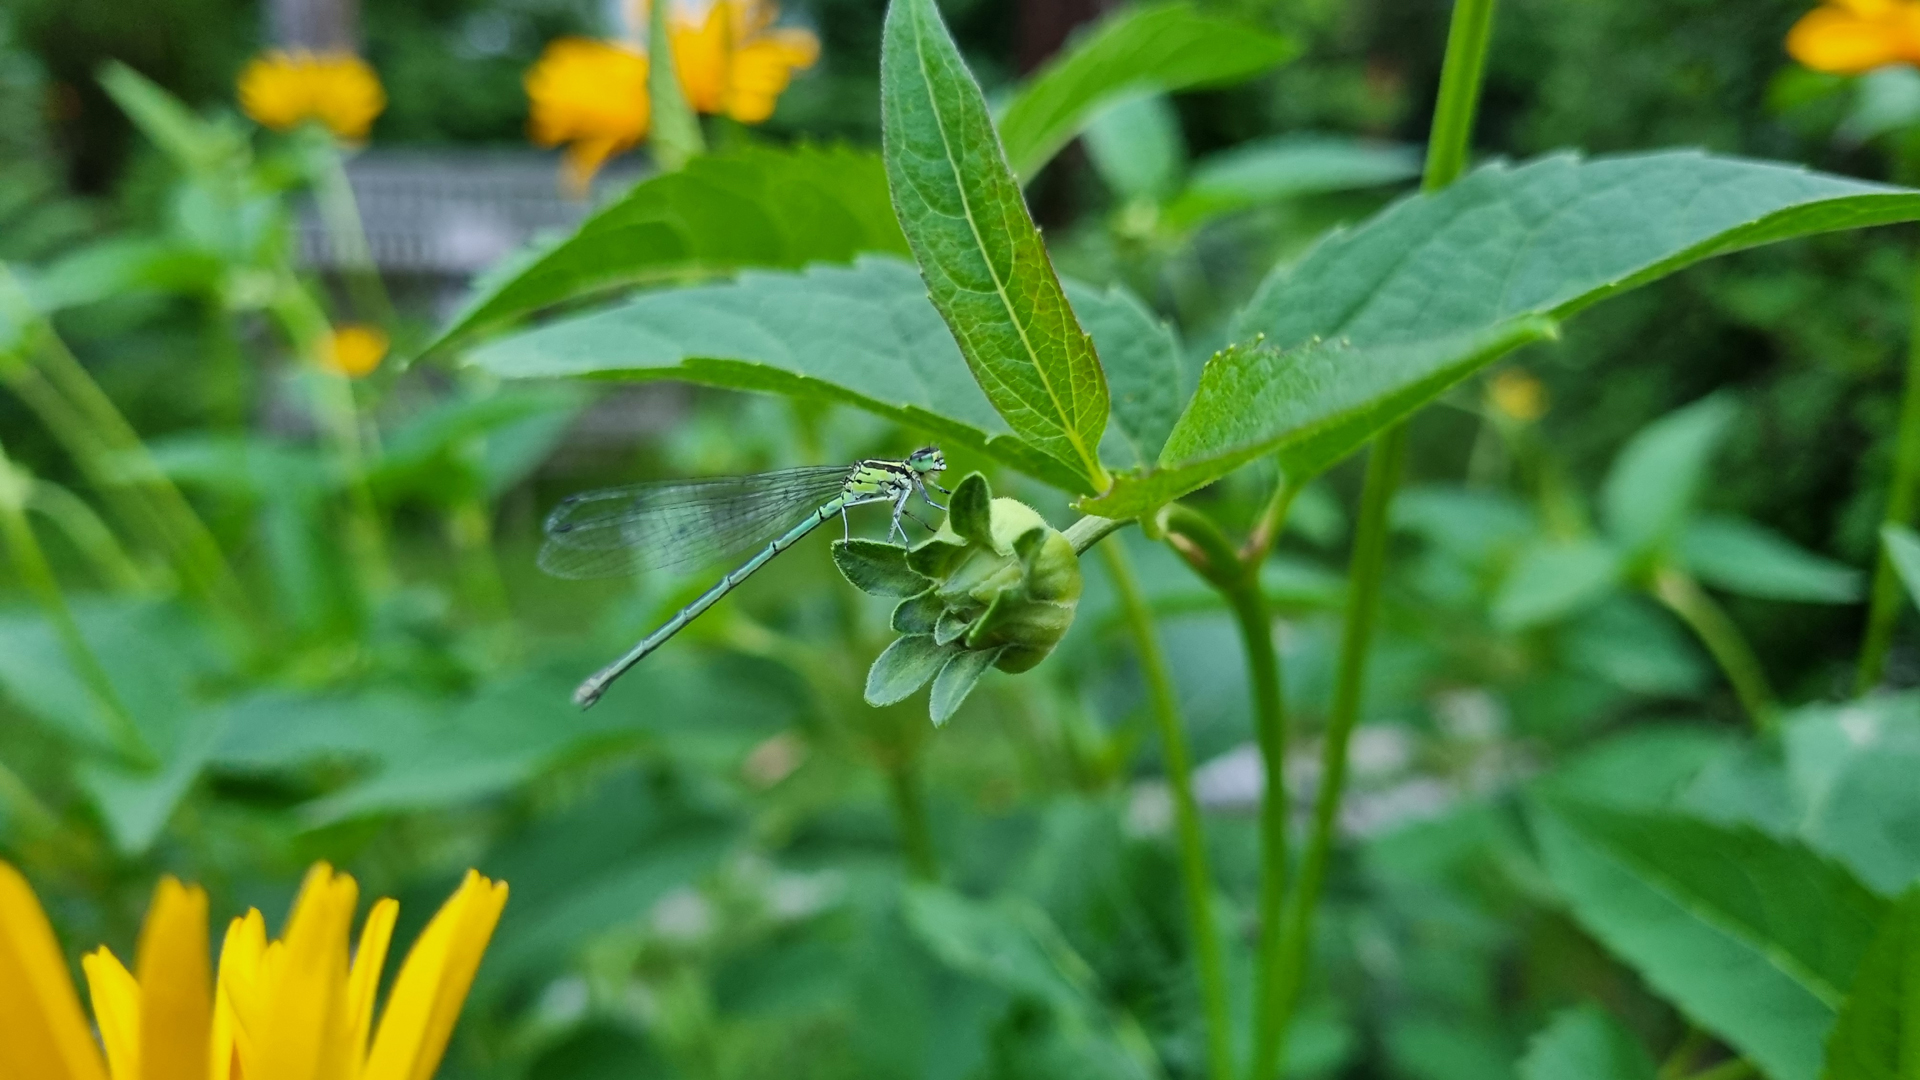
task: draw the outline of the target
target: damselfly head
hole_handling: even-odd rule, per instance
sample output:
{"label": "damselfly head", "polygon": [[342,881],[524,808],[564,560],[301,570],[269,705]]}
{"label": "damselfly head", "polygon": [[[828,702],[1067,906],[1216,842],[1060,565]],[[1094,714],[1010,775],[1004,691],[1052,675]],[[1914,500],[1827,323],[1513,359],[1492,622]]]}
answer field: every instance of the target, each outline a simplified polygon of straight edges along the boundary
{"label": "damselfly head", "polygon": [[918,474],[939,473],[946,469],[946,462],[940,449],[935,446],[928,446],[915,451],[907,458],[907,464]]}

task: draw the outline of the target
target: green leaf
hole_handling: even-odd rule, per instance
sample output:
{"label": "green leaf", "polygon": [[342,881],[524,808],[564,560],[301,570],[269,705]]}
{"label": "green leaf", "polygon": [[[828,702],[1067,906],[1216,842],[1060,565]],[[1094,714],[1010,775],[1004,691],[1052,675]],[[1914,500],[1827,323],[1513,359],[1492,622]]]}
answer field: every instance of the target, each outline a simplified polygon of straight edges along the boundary
{"label": "green leaf", "polygon": [[1915,604],[1920,606],[1920,534],[1905,526],[1890,523],[1883,526],[1881,533],[1888,557]]}
{"label": "green leaf", "polygon": [[1097,345],[1110,389],[1112,420],[1100,445],[1103,459],[1128,467],[1143,466],[1156,460],[1192,389],[1180,341],[1173,326],[1157,317],[1134,294],[1117,284],[1102,290],[1069,280],[1065,291],[1076,314]]}
{"label": "green leaf", "polygon": [[797,268],[811,262],[848,262],[861,252],[908,253],[887,199],[885,169],[877,154],[845,148],[778,149],[747,147],[697,158],[680,171],[653,175],[583,223],[576,231],[509,274],[480,288],[428,349],[434,349],[556,305],[628,287],[665,284],[752,267]]}
{"label": "green leaf", "polygon": [[[937,628],[944,616],[948,614],[944,601],[930,589],[905,599],[895,606],[890,618],[890,627],[900,634],[913,635],[937,634]],[[936,636],[936,644],[944,645],[950,642],[951,638],[942,639]]]}
{"label": "green leaf", "polygon": [[1657,1067],[1638,1040],[1604,1012],[1590,1006],[1561,1011],[1532,1041],[1519,1067],[1520,1080],[1656,1080]]}
{"label": "green leaf", "polygon": [[1884,694],[1836,706],[1816,705],[1797,710],[1782,726],[1787,768],[1798,803],[1796,831],[1807,843],[1841,861],[1883,895],[1896,895],[1920,878],[1920,788],[1912,780],[1920,770],[1920,698],[1908,693]]}
{"label": "green leaf", "polygon": [[912,267],[897,260],[868,256],[849,268],[816,266],[801,274],[748,271],[735,282],[643,294],[611,310],[563,320],[488,344],[469,354],[470,363],[511,379],[591,374],[633,380],[669,378],[717,386],[842,401],[926,431],[946,443],[974,449],[1068,490],[1088,490],[1083,477],[1014,437],[971,377]]}
{"label": "green leaf", "polygon": [[1642,428],[1619,453],[1610,469],[1603,492],[1603,508],[1608,529],[1613,538],[1635,554],[1658,547],[1669,541],[1692,509],[1712,455],[1738,408],[1728,398],[1713,396],[1669,414]]}
{"label": "green leaf", "polygon": [[948,522],[953,532],[970,542],[990,548],[994,546],[991,524],[991,491],[984,474],[970,473],[956,485],[948,502]]}
{"label": "green leaf", "polygon": [[1801,847],[1746,828],[1722,828],[1686,818],[1624,812],[1559,800],[1538,808],[1533,818],[1549,874],[1582,924],[1687,1015],[1735,1047],[1774,1080],[1816,1080],[1823,1043],[1886,905],[1838,866]]}
{"label": "green leaf", "polygon": [[1092,512],[1124,518],[1153,508],[1266,453],[1301,442],[1339,416],[1362,416],[1344,437],[1313,448],[1299,464],[1326,464],[1514,347],[1551,333],[1551,325],[1598,301],[1716,255],[1797,236],[1920,218],[1920,193],[1761,162],[1715,157],[1688,150],[1588,160],[1562,154],[1519,166],[1488,165],[1441,192],[1411,196],[1360,226],[1324,240],[1307,258],[1274,271],[1236,321],[1232,339],[1246,344],[1262,333],[1272,350],[1248,347],[1215,357],[1153,472],[1119,478],[1109,498],[1087,505]]}
{"label": "green leaf", "polygon": [[1186,187],[1163,212],[1166,220],[1177,227],[1189,227],[1219,215],[1293,198],[1400,183],[1419,177],[1422,159],[1417,147],[1335,136],[1293,135],[1248,142],[1196,162]]}
{"label": "green leaf", "polygon": [[925,591],[930,582],[909,568],[906,557],[906,549],[898,545],[863,538],[834,541],[831,546],[832,556],[836,566],[850,584],[871,595],[894,597],[909,597]]}
{"label": "green leaf", "polygon": [[1523,343],[1550,338],[1557,332],[1552,321],[1530,317],[1460,337],[1444,337],[1361,350],[1345,340],[1313,342],[1285,352],[1258,341],[1228,347],[1208,361],[1195,394],[1169,435],[1156,468],[1118,475],[1109,493],[1081,503],[1085,512],[1123,519],[1141,516],[1254,460],[1277,452],[1289,476],[1312,476],[1366,442],[1377,431],[1409,413],[1478,368]]}
{"label": "green leaf", "polygon": [[1781,535],[1746,520],[1721,516],[1708,516],[1687,522],[1680,536],[1679,555],[1687,567],[1701,582],[1739,594],[1766,599],[1815,603],[1850,603],[1860,598],[1862,588],[1861,575],[1854,568],[1802,549]]}
{"label": "green leaf", "polygon": [[116,61],[108,64],[99,75],[101,85],[146,137],[186,172],[202,173],[219,170],[242,158],[246,150],[245,138],[234,124],[202,120],[177,98],[126,65]]}
{"label": "green leaf", "polygon": [[999,657],[1003,649],[961,651],[944,665],[934,679],[930,697],[930,713],[932,721],[936,726],[942,726],[954,714],[970,693],[973,687]]}
{"label": "green leaf", "polygon": [[1558,620],[1597,603],[1617,589],[1622,570],[1620,554],[1610,544],[1590,538],[1575,541],[1543,543],[1527,548],[1515,562],[1493,602],[1491,615],[1496,625],[1511,631]]}
{"label": "green leaf", "polygon": [[1122,99],[1106,106],[1088,122],[1082,141],[1097,172],[1113,191],[1125,199],[1148,199],[1156,202],[1172,194],[1179,184],[1185,167],[1186,150],[1177,115],[1163,94],[1146,94]]}
{"label": "green leaf", "polygon": [[999,124],[1009,163],[1023,182],[1030,179],[1077,134],[1086,120],[1109,102],[1150,92],[1225,85],[1251,78],[1291,59],[1299,51],[1292,41],[1244,21],[1206,13],[1187,0],[1125,7],[1074,40],[1020,90],[1004,111]]}
{"label": "green leaf", "polygon": [[931,679],[957,650],[952,646],[939,646],[928,634],[913,634],[898,638],[876,658],[870,668],[865,689],[865,701],[876,706],[894,704],[910,696]]}
{"label": "green leaf", "polygon": [[1075,318],[1003,154],[983,98],[931,0],[891,0],[883,33],[882,70],[884,156],[895,209],[934,303],[951,330],[974,377],[1013,432],[1036,449],[1080,474],[1094,490],[1105,488],[1109,476],[1096,455],[1109,409],[1107,385],[1093,344]]}
{"label": "green leaf", "polygon": [[1827,1044],[1827,1059],[1821,1080],[1912,1080],[1920,1066],[1920,887],[1908,890],[1888,912],[1869,949]]}

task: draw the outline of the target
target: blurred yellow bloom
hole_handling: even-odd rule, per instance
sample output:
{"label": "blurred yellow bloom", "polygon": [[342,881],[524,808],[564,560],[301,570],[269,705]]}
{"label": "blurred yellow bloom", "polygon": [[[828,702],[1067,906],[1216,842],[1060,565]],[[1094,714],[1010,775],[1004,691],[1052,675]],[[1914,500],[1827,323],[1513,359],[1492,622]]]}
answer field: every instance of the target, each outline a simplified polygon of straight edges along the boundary
{"label": "blurred yellow bloom", "polygon": [[576,193],[581,193],[606,159],[635,145],[646,136],[650,122],[650,100],[647,88],[648,61],[644,53],[617,43],[569,37],[551,42],[523,80],[531,102],[530,133],[535,143],[546,148],[567,143],[566,160],[569,180]]}
{"label": "blurred yellow bloom", "polygon": [[240,103],[245,114],[264,126],[283,132],[311,119],[319,121],[342,140],[364,141],[374,119],[384,110],[387,98],[373,69],[357,56],[346,52],[316,54],[303,51],[289,52],[274,50],[253,58],[237,80]]}
{"label": "blurred yellow bloom", "polygon": [[51,1080],[428,1080],[434,1074],[507,895],[507,887],[471,872],[416,940],[391,988],[377,1030],[373,1027],[374,1002],[399,906],[382,898],[369,910],[355,950],[349,951],[350,925],[359,894],[353,879],[319,863],[308,873],[281,938],[269,942],[258,910],[231,921],[215,977],[210,975],[206,893],[171,878],[162,878],[142,929],[133,973],[104,947],[82,959],[101,1041],[94,1042],[47,919],[26,882],[10,865],[0,861],[0,1077]]}
{"label": "blurred yellow bloom", "polygon": [[328,369],[350,378],[361,378],[375,371],[388,352],[390,339],[379,328],[362,324],[347,324],[334,329],[328,336],[322,347],[322,359]]}
{"label": "blurred yellow bloom", "polygon": [[1824,72],[1854,74],[1897,63],[1920,64],[1920,3],[1915,0],[1832,0],[1802,17],[1790,31],[1785,42],[1789,53],[1804,66]]}
{"label": "blurred yellow bloom", "polygon": [[1548,394],[1544,385],[1539,379],[1521,369],[1509,368],[1498,373],[1488,384],[1487,398],[1495,409],[1509,418],[1522,422],[1534,422],[1545,414],[1549,406]]}
{"label": "blurred yellow bloom", "polygon": [[788,87],[793,71],[811,66],[819,58],[819,40],[809,31],[771,26],[779,14],[776,5],[755,0],[712,0],[703,18],[675,19],[669,34],[679,80],[691,106],[700,113],[725,114],[742,123],[760,123],[770,116],[779,95]]}

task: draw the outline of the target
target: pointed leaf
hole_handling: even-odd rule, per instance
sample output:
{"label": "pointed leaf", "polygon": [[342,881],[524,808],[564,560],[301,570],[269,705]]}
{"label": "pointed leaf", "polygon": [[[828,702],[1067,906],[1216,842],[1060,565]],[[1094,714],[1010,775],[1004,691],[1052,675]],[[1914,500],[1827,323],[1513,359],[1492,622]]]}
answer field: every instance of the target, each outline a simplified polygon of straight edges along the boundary
{"label": "pointed leaf", "polygon": [[1603,494],[1603,508],[1609,533],[1618,542],[1632,551],[1643,551],[1667,542],[1692,509],[1712,456],[1738,409],[1729,398],[1714,396],[1663,416],[1637,432],[1617,456],[1609,472]]}
{"label": "pointed leaf", "polygon": [[877,154],[845,148],[776,149],[749,147],[696,158],[680,171],[652,175],[584,222],[574,233],[496,279],[481,285],[429,349],[509,323],[549,307],[637,285],[664,284],[751,267],[796,268],[812,262],[848,262],[862,252],[908,253],[887,198],[884,167]]}
{"label": "pointed leaf", "polygon": [[959,640],[968,630],[972,621],[968,616],[955,609],[948,608],[939,614],[932,633],[937,644],[946,645]]}
{"label": "pointed leaf", "polygon": [[958,653],[943,666],[934,680],[930,696],[930,713],[932,721],[936,726],[942,726],[958,709],[978,681],[999,657],[1003,648],[984,650],[969,650]]}
{"label": "pointed leaf", "polygon": [[1419,177],[1422,161],[1418,147],[1326,135],[1289,135],[1248,142],[1197,161],[1186,186],[1163,212],[1163,218],[1177,227],[1190,227],[1220,215],[1293,198],[1400,183]]}
{"label": "pointed leaf", "polygon": [[931,0],[891,0],[882,36],[883,147],[895,209],[935,306],[940,310],[981,388],[1018,437],[1078,473],[1096,490],[1106,486],[1107,474],[1096,455],[1108,412],[1108,389],[1092,342],[1077,322],[1007,164],[981,94]]}
{"label": "pointed leaf", "polygon": [[1600,540],[1589,538],[1570,542],[1544,543],[1527,548],[1518,558],[1495,596],[1491,613],[1495,624],[1503,629],[1518,630],[1561,619],[1599,602],[1616,590],[1623,568],[1618,550]]}
{"label": "pointed leaf", "polygon": [[1617,811],[1558,799],[1535,812],[1534,820],[1548,872],[1581,923],[1687,1015],[1738,1049],[1773,1080],[1815,1080],[1820,1070],[1821,1049],[1886,905],[1844,870],[1803,847],[1745,828],[1724,828],[1685,818]]}
{"label": "pointed leaf", "polygon": [[1686,523],[1680,537],[1679,554],[1690,571],[1704,583],[1742,595],[1768,599],[1814,603],[1851,603],[1861,597],[1861,575],[1854,568],[1800,548],[1782,535],[1743,519],[1709,515]]}
{"label": "pointed leaf", "polygon": [[948,522],[953,532],[973,543],[989,547],[993,545],[991,522],[991,491],[985,476],[975,471],[967,475],[954,489],[948,503]]}
{"label": "pointed leaf", "polygon": [[1828,1042],[1823,1080],[1910,1080],[1920,1062],[1920,886],[1906,892],[1885,917],[1862,964]]}
{"label": "pointed leaf", "polygon": [[1608,1015],[1590,1006],[1561,1011],[1533,1040],[1519,1066],[1520,1080],[1656,1080],[1657,1068],[1639,1041]]}
{"label": "pointed leaf", "polygon": [[1121,99],[1103,107],[1087,124],[1082,142],[1098,174],[1122,200],[1146,199],[1156,203],[1172,194],[1180,183],[1186,162],[1186,146],[1173,105],[1163,94],[1151,93]]}
{"label": "pointed leaf", "polygon": [[906,549],[898,545],[863,538],[835,540],[831,546],[832,556],[836,566],[849,583],[864,592],[880,596],[907,597],[924,591],[931,582],[916,573],[908,566]]}
{"label": "pointed leaf", "polygon": [[865,691],[865,701],[874,706],[893,704],[911,695],[932,678],[957,650],[953,646],[938,646],[929,635],[909,635],[897,639],[876,658],[869,671]]}
{"label": "pointed leaf", "polygon": [[1254,457],[1301,442],[1339,417],[1353,417],[1361,437],[1325,442],[1296,464],[1321,464],[1349,450],[1505,352],[1548,331],[1538,320],[1562,320],[1589,305],[1715,255],[1797,236],[1920,218],[1920,192],[1855,181],[1765,162],[1716,157],[1689,151],[1591,159],[1561,154],[1519,166],[1488,165],[1439,193],[1411,196],[1353,230],[1333,235],[1299,262],[1275,270],[1236,321],[1232,339],[1245,343],[1262,333],[1277,355],[1246,348],[1212,361],[1153,473],[1119,478],[1109,498],[1087,504],[1094,513],[1127,517],[1210,482]]}
{"label": "pointed leaf", "polygon": [[1104,104],[1143,93],[1225,85],[1251,78],[1291,59],[1299,51],[1292,41],[1248,22],[1204,12],[1188,0],[1126,6],[1077,37],[1024,86],[1006,108],[999,124],[1009,163],[1023,182],[1032,178]]}

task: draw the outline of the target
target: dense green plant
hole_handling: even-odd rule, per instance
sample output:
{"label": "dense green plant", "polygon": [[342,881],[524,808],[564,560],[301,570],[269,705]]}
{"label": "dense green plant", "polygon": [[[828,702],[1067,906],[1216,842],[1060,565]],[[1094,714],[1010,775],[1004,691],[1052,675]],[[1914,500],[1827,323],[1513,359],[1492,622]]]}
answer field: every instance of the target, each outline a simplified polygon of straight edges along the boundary
{"label": "dense green plant", "polygon": [[[1911,1032],[1914,699],[1885,693],[1849,701],[1774,679],[1747,630],[1862,600],[1865,579],[1718,499],[1755,394],[1642,410],[1604,475],[1559,450],[1554,427],[1478,398],[1474,375],[1519,349],[1536,370],[1639,290],[1691,265],[1762,244],[1920,218],[1920,192],[1689,150],[1467,165],[1495,12],[1489,0],[1456,3],[1418,192],[1375,210],[1372,191],[1417,173],[1405,146],[1321,137],[1265,140],[1188,159],[1176,92],[1241,84],[1301,52],[1275,25],[1184,2],[1123,8],[992,109],[931,0],[892,0],[880,39],[881,150],[675,142],[665,170],[490,277],[439,332],[415,332],[364,273],[331,291],[295,272],[287,242],[289,195],[312,191],[350,243],[335,146],[307,131],[263,141],[230,119],[199,117],[124,69],[105,85],[172,163],[171,210],[148,231],[21,264],[0,282],[0,379],[65,454],[0,459],[0,535],[24,603],[0,611],[0,850],[44,881],[69,924],[124,937],[131,908],[119,882],[187,864],[221,891],[258,895],[314,854],[351,861],[376,892],[439,891],[453,865],[474,861],[515,891],[467,1020],[463,1069],[495,1075],[1303,1075],[1686,1077],[1899,1075]],[[780,561],[582,715],[566,703],[583,664],[707,584],[651,581],[632,594],[531,579],[530,526],[568,465],[541,465],[599,386],[669,380],[697,385],[645,467],[678,474],[857,459],[937,438],[962,474],[944,523],[906,548],[859,538]],[[206,315],[205,412],[186,430],[144,440],[65,342],[101,311],[155,333],[184,305]],[[1113,201],[1105,214],[1043,236],[1022,193],[1077,134]],[[349,384],[318,365],[317,340],[347,314],[388,324],[413,365]],[[1401,483],[1411,422],[1475,430],[1468,484]],[[1244,297],[1196,287],[1192,271],[1225,236],[1240,241],[1262,280]],[[1892,525],[1885,581],[1920,581],[1920,539]],[[1308,246],[1329,193],[1361,220]],[[72,470],[105,511],[39,473]]]}

